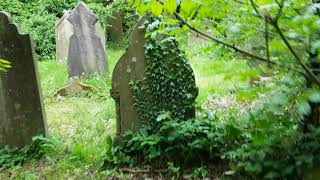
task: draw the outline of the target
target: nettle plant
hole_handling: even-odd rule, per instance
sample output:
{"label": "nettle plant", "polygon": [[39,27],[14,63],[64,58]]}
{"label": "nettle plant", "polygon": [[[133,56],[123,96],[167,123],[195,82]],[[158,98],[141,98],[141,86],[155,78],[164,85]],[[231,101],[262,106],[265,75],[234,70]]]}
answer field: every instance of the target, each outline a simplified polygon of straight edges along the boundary
{"label": "nettle plant", "polygon": [[[320,37],[320,9],[318,0],[303,0],[299,1],[291,0],[246,0],[242,1],[226,0],[185,0],[181,1],[169,0],[153,0],[149,1],[139,0],[130,0],[130,2],[137,11],[141,13],[152,13],[156,16],[163,15],[162,24],[173,24],[176,28],[167,28],[163,25],[163,31],[168,31],[171,33],[179,33],[182,31],[192,31],[197,35],[205,37],[212,42],[225,47],[250,61],[257,61],[267,65],[272,70],[274,74],[283,74],[293,79],[301,79],[300,83],[295,86],[301,86],[301,92],[296,96],[297,106],[300,111],[302,125],[311,124],[318,126],[320,122],[319,117],[320,112],[319,108],[320,96],[319,88],[320,84],[319,72],[320,62],[319,64]],[[205,33],[198,29],[206,29]],[[217,47],[212,45],[212,50]]]}

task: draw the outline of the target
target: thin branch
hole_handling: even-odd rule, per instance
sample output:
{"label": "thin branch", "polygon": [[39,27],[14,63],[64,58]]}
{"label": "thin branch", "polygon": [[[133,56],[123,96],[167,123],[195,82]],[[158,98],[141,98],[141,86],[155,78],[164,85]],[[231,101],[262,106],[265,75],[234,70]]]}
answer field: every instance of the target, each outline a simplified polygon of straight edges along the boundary
{"label": "thin branch", "polygon": [[198,30],[192,26],[177,13],[175,12],[174,14],[175,16],[180,22],[181,23],[185,25],[192,31],[196,32],[196,33],[205,37],[228,48],[233,49],[233,50],[246,56],[248,56],[256,60],[277,66],[283,68],[288,69],[306,76],[305,72],[298,69],[291,68],[277,63],[273,61],[267,59],[250,53],[240,49],[236,47],[235,46],[222,41],[222,40],[215,38],[202,32]]}
{"label": "thin branch", "polygon": [[256,13],[258,17],[262,18],[263,19],[265,18],[259,13],[258,6],[252,1],[254,0],[250,0],[251,5]]}
{"label": "thin branch", "polygon": [[295,58],[296,60],[299,64],[304,70],[311,79],[312,80],[319,86],[320,86],[320,82],[318,78],[316,76],[302,60],[298,55],[290,43],[281,30],[277,22],[275,22],[271,25],[273,25],[279,35],[290,51]]}
{"label": "thin branch", "polygon": [[283,33],[278,24],[279,18],[281,17],[285,0],[283,0],[280,2],[276,1],[279,7],[279,9],[276,17],[274,20],[271,16],[267,16],[267,15],[263,18],[259,12],[258,10],[258,6],[252,1],[254,0],[250,0],[252,6],[254,10],[255,10],[257,14],[274,27],[281,38],[288,48],[290,52],[291,52],[298,63],[303,69],[306,73],[304,74],[308,75],[305,77],[309,78],[319,86],[320,86],[320,81],[317,77],[312,71],[302,60],[298,55],[286,37]]}
{"label": "thin branch", "polygon": [[280,2],[279,2],[276,0],[277,4],[278,4],[279,8],[278,12],[275,18],[275,21],[278,21],[282,14],[285,0],[283,0]]}
{"label": "thin branch", "polygon": [[216,42],[234,50],[246,56],[248,56],[254,59],[264,62],[270,63],[276,65],[278,64],[276,63],[267,59],[250,53],[240,49],[235,46],[236,45],[226,43],[219,39],[213,37],[202,32],[198,30],[192,26],[177,13],[175,12],[174,14],[177,19],[183,24],[187,26],[189,29],[203,36]]}
{"label": "thin branch", "polygon": [[266,50],[267,59],[270,61],[270,57],[269,46],[269,29],[267,20],[265,20],[265,36]]}

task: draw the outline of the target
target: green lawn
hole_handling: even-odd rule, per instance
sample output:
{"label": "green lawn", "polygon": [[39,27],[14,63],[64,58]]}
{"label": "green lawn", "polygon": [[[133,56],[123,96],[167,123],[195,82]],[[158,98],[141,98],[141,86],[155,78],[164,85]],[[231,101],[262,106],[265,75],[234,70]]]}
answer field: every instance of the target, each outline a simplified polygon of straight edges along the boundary
{"label": "green lawn", "polygon": [[[46,60],[38,62],[38,67],[40,75],[43,97],[44,97],[49,133],[55,141],[54,147],[50,147],[44,158],[39,161],[34,161],[26,163],[21,166],[16,166],[9,169],[2,170],[0,174],[0,179],[40,179],[44,178],[49,179],[91,179],[102,178],[108,175],[109,171],[102,172],[98,171],[103,162],[103,158],[109,145],[108,140],[108,135],[114,136],[115,130],[115,109],[113,99],[109,96],[110,82],[111,77],[109,75],[103,76],[94,76],[81,80],[85,83],[90,84],[98,88],[92,93],[83,93],[66,97],[54,97],[54,92],[58,89],[67,85],[67,69],[66,64],[59,64],[52,60]],[[245,61],[212,59],[201,55],[189,55],[190,62],[194,70],[197,84],[200,93],[197,99],[197,103],[202,104],[205,102],[209,94],[222,95],[238,86],[247,85],[247,80],[243,74],[248,74],[249,70]],[[109,69],[111,73],[115,64],[124,51],[124,48],[110,48],[108,53]],[[192,52],[187,54],[198,54]],[[196,51],[196,48],[191,51]]]}

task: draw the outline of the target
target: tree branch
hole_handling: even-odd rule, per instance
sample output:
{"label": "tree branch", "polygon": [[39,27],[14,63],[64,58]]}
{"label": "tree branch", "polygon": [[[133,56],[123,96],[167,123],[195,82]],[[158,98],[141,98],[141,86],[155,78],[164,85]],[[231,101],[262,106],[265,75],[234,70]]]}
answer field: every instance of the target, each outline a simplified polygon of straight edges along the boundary
{"label": "tree branch", "polygon": [[282,40],[286,45],[298,63],[303,69],[305,72],[306,77],[313,81],[315,83],[319,86],[320,86],[320,81],[317,77],[312,71],[302,60],[298,55],[286,37],[283,33],[278,24],[279,18],[281,17],[285,0],[283,0],[280,2],[277,1],[279,0],[276,0],[277,5],[278,3],[279,8],[278,12],[274,20],[271,16],[266,15],[264,18],[258,11],[258,6],[252,1],[254,0],[250,0],[252,6],[258,15],[260,17],[266,21],[274,27],[276,31],[279,35]]}
{"label": "tree branch", "polygon": [[278,22],[273,22],[272,24],[281,38],[288,48],[289,50],[295,58],[298,63],[304,70],[311,80],[319,86],[320,86],[320,82],[316,75],[310,70],[310,69],[302,60],[298,55],[292,46],[283,33],[280,28],[278,24]]}
{"label": "tree branch", "polygon": [[196,32],[196,33],[209,39],[216,42],[217,43],[221,44],[226,47],[244,55],[260,61],[263,62],[287,69],[289,69],[293,71],[301,74],[305,76],[306,75],[305,72],[298,69],[294,69],[289,67],[284,66],[273,61],[267,59],[250,53],[240,49],[236,47],[232,44],[229,44],[219,39],[213,37],[202,32],[198,30],[192,26],[177,13],[175,12],[174,14],[177,19],[183,24],[187,26],[190,30]]}
{"label": "tree branch", "polygon": [[267,20],[265,20],[265,36],[266,50],[267,59],[270,61],[270,57],[269,46],[269,29]]}
{"label": "tree branch", "polygon": [[238,52],[246,56],[248,56],[252,58],[263,62],[270,63],[276,65],[278,64],[272,61],[269,61],[268,59],[255,55],[245,51],[238,48],[234,45],[233,44],[229,44],[211,36],[198,30],[192,26],[177,13],[175,12],[174,14],[177,19],[183,24],[185,25],[191,30],[207,38],[225,46]]}

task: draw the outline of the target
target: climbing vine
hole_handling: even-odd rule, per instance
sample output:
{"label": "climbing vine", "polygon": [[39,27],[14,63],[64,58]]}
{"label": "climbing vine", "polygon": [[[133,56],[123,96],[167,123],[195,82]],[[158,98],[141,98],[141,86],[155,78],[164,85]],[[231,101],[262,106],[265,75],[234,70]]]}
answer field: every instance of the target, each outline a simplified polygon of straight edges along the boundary
{"label": "climbing vine", "polygon": [[139,81],[131,82],[131,87],[133,91],[133,99],[135,107],[142,124],[154,128],[152,129],[159,127],[159,122],[169,117],[175,119],[184,120],[193,117],[194,111],[193,104],[198,92],[198,90],[195,84],[195,80],[192,69],[185,56],[184,52],[179,49],[178,42],[172,37],[161,34],[146,37],[145,50],[146,76],[145,79]]}

